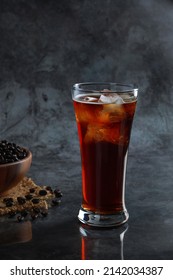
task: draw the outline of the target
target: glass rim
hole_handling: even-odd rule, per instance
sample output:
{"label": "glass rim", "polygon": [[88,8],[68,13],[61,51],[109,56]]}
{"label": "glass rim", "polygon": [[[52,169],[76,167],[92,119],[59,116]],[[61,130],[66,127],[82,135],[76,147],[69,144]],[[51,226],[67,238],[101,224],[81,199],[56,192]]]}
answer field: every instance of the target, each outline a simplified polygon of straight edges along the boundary
{"label": "glass rim", "polygon": [[[74,90],[76,90],[82,92],[88,92],[92,93],[97,92],[100,90],[90,88],[92,89],[87,88],[87,86],[104,86],[102,85],[109,86],[122,87],[122,89],[112,89],[110,90],[114,93],[119,92],[133,92],[138,91],[138,87],[134,84],[121,83],[111,82],[84,82],[82,83],[75,83],[72,88]],[[86,88],[82,88],[85,86],[86,86]]]}

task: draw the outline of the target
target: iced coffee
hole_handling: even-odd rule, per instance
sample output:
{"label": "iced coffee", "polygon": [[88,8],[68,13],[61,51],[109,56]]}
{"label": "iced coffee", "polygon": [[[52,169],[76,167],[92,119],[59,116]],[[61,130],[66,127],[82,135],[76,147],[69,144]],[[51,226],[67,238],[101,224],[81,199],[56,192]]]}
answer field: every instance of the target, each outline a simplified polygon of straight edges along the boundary
{"label": "iced coffee", "polygon": [[80,147],[82,167],[82,204],[79,213],[79,218],[82,222],[97,226],[111,226],[123,223],[128,219],[128,214],[125,206],[124,197],[125,183],[126,163],[132,124],[136,106],[137,98],[137,90],[132,89],[127,86],[116,85],[104,84],[97,89],[97,84],[93,84],[94,90],[90,91],[91,85],[88,90],[86,83],[83,87],[77,84],[74,91],[73,98],[75,112],[77,124]]}

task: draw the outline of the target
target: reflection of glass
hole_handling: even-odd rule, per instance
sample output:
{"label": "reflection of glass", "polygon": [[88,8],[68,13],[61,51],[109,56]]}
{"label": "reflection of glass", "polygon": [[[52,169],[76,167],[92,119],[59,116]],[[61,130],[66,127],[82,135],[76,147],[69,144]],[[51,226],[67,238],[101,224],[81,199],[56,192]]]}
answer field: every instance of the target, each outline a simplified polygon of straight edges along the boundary
{"label": "reflection of glass", "polygon": [[101,229],[89,228],[89,227],[85,225],[81,225],[79,229],[81,234],[81,259],[84,260],[109,260],[113,259],[115,260],[124,259],[123,244],[124,235],[128,228],[128,224],[125,224],[120,227],[112,229]]}
{"label": "reflection of glass", "polygon": [[0,244],[5,244],[22,243],[27,242],[31,240],[32,238],[32,225],[30,221],[26,221],[26,222],[19,223],[15,222],[3,222],[1,227],[0,225]]}
{"label": "reflection of glass", "polygon": [[72,92],[80,145],[82,164],[82,205],[80,209],[78,217],[81,222],[95,226],[106,227],[110,227],[121,224],[127,221],[128,217],[128,213],[126,209],[124,196],[125,186],[126,164],[132,124],[136,106],[138,90],[132,86],[113,83],[82,83],[73,85]]}

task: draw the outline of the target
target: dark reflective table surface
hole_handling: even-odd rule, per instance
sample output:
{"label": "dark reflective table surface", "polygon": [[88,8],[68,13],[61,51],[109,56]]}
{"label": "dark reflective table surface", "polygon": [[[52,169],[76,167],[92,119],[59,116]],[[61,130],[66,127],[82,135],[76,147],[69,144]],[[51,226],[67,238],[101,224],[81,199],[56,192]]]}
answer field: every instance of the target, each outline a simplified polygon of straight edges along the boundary
{"label": "dark reflective table surface", "polygon": [[[129,156],[127,175],[126,192],[126,205],[130,215],[128,223],[120,227],[108,229],[103,229],[91,228],[78,222],[77,216],[81,200],[81,185],[80,164],[69,160],[68,162],[58,161],[53,165],[50,161],[45,159],[33,161],[31,169],[28,175],[32,177],[37,183],[50,185],[59,187],[63,193],[62,200],[60,206],[51,208],[47,217],[21,223],[18,223],[10,219],[3,217],[0,220],[0,259],[57,259],[67,260],[84,259],[150,259],[173,259],[173,206],[172,199],[173,195],[171,167],[171,156],[165,153],[152,157],[144,155],[137,157]],[[164,161],[164,168],[161,167]]]}

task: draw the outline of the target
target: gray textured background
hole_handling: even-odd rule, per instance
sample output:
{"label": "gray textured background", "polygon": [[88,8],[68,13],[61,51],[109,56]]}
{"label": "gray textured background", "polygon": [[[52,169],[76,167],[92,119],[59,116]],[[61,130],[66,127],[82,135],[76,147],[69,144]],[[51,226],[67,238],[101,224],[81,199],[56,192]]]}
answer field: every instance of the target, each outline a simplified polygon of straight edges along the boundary
{"label": "gray textured background", "polygon": [[[80,257],[74,250],[70,256],[68,249],[76,244],[71,234],[72,241],[69,246],[69,231],[65,222],[73,218],[72,226],[76,227],[76,218],[80,203],[80,159],[77,132],[70,92],[71,87],[75,82],[104,81],[135,83],[139,88],[139,99],[132,132],[128,166],[127,189],[127,207],[130,213],[130,220],[131,226],[126,235],[126,258],[146,258],[172,258],[173,237],[172,239],[173,212],[172,199],[173,195],[172,182],[173,142],[173,93],[173,1],[166,0],[42,0],[0,0],[0,138],[15,142],[30,148],[33,153],[33,162],[30,173],[38,181],[46,184],[57,183],[64,192],[62,207],[57,213],[58,219],[62,219],[66,235],[51,225],[52,232],[60,235],[57,245],[62,248],[66,258]],[[47,235],[43,236],[48,254],[53,251],[55,243],[48,226],[44,223],[45,230],[49,231],[51,246],[47,241]],[[34,254],[30,258],[40,258],[39,251],[35,249]],[[29,257],[24,252],[21,258]],[[75,230],[75,239],[77,234]],[[33,240],[33,249],[35,244]]]}
{"label": "gray textured background", "polygon": [[[161,155],[167,155],[165,169],[170,170],[169,162],[173,161],[170,153],[173,149],[173,112],[172,108],[173,100],[173,52],[172,48],[173,42],[173,1],[145,0],[50,0],[0,0],[0,7],[0,129],[1,139],[6,139],[30,148],[33,153],[33,162],[30,174],[39,168],[40,173],[35,176],[47,184],[58,172],[60,184],[69,188],[69,184],[76,176],[80,176],[80,157],[76,126],[70,90],[72,85],[77,82],[96,81],[106,81],[132,83],[138,84],[139,90],[139,99],[132,132],[130,150],[128,171],[135,173],[135,167],[146,159],[145,170],[138,169],[142,177],[151,174],[153,164],[159,160]],[[43,157],[48,161],[47,167],[44,166]]]}
{"label": "gray textured background", "polygon": [[173,41],[173,1],[145,0],[130,0],[126,1],[116,0],[39,0],[35,1],[17,0],[0,0],[0,123],[1,139],[5,138],[30,147],[34,152],[34,157],[45,155],[56,154],[59,159],[69,158],[78,152],[78,146],[74,116],[71,100],[70,89],[73,83],[89,81],[111,81],[136,83],[139,87],[139,98],[137,111],[133,129],[131,145],[131,153],[152,152],[160,152],[168,146],[172,145],[173,115],[172,105],[173,101],[172,93],[173,79],[173,53],[172,49]]}

